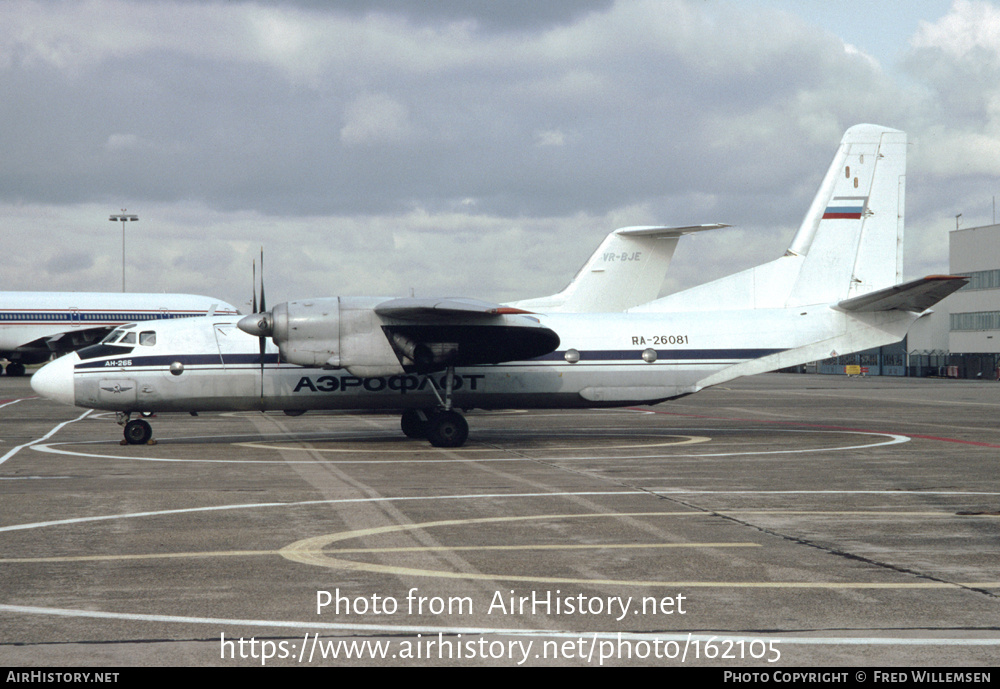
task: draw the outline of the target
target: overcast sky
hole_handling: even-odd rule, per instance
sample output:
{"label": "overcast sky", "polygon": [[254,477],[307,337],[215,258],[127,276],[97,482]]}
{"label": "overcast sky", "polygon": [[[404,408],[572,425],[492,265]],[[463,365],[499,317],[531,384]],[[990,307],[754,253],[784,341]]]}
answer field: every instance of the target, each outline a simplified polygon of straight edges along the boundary
{"label": "overcast sky", "polygon": [[456,295],[503,301],[558,292],[609,231],[625,225],[727,223],[736,227],[682,239],[668,278],[667,292],[780,256],[805,213],[845,128],[864,121],[902,129],[909,134],[906,277],[946,271],[948,230],[993,222],[993,197],[1000,192],[1000,5],[981,1],[837,2],[682,0],[405,0],[261,2],[11,0],[0,5],[0,289],[117,291],[121,289],[122,233],[107,217],[124,209],[141,217],[126,228],[127,289],[211,294],[241,306],[251,299],[251,261],[263,245],[268,302],[334,295]]}

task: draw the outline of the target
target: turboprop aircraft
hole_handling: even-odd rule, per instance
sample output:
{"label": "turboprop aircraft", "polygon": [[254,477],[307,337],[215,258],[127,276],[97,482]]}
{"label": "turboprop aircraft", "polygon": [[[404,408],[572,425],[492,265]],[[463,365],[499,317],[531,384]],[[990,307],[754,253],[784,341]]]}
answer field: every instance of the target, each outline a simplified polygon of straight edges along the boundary
{"label": "turboprop aircraft", "polygon": [[9,361],[6,367],[7,375],[23,376],[26,365],[44,362],[56,354],[63,354],[97,342],[117,326],[127,322],[211,315],[234,315],[239,312],[232,306],[217,299],[203,296],[184,294],[103,293],[87,292],[0,292],[0,357]]}
{"label": "turboprop aircraft", "polygon": [[614,231],[567,288],[556,295],[502,305],[468,299],[340,297],[292,301],[266,309],[262,287],[260,312],[240,319],[229,317],[121,326],[101,343],[49,363],[35,374],[31,384],[39,394],[71,405],[117,411],[127,443],[147,443],[153,435],[147,420],[129,418],[140,411],[281,410],[294,415],[310,409],[400,410],[402,432],[440,447],[460,447],[468,437],[468,425],[458,408],[570,408],[650,404],[681,397],[728,380],[897,342],[928,308],[967,282],[959,276],[933,276],[902,283],[906,133],[873,124],[849,128],[792,243],[780,259],[656,300],[664,268],[680,235],[721,226],[673,228],[626,228]]}

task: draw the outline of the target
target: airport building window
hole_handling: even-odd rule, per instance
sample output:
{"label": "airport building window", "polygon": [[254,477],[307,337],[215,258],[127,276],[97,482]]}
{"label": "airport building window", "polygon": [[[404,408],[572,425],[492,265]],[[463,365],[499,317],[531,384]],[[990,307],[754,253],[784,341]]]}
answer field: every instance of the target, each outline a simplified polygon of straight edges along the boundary
{"label": "airport building window", "polygon": [[964,273],[970,280],[961,290],[971,290],[1000,289],[1000,269],[992,269],[994,270],[978,271]]}
{"label": "airport building window", "polygon": [[1000,330],[1000,311],[991,311],[989,312],[953,313],[950,316],[950,329],[953,331],[970,331],[993,330]]}

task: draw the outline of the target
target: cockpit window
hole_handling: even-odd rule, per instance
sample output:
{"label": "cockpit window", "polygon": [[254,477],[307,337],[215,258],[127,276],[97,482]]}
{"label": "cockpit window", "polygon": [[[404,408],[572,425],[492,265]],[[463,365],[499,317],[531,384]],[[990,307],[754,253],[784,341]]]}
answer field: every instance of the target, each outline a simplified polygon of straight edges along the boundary
{"label": "cockpit window", "polygon": [[99,344],[118,344],[124,346],[131,345],[135,345],[136,341],[136,333],[131,329],[135,327],[135,324],[123,326],[112,330]]}
{"label": "cockpit window", "polygon": [[155,331],[142,331],[139,336],[139,344],[147,346],[152,346],[156,344],[156,335]]}

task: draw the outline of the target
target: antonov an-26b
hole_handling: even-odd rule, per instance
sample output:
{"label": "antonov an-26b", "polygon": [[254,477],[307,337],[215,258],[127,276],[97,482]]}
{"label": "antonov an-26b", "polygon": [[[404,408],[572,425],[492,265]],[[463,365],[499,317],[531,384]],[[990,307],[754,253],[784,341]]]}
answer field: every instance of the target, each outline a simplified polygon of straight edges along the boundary
{"label": "antonov an-26b", "polygon": [[242,318],[218,317],[140,323],[119,327],[102,342],[51,362],[34,374],[31,385],[41,395],[75,406],[116,411],[128,443],[149,443],[153,431],[146,420],[129,418],[138,412],[280,410],[293,415],[311,409],[400,410],[403,433],[443,448],[463,445],[469,428],[458,408],[569,408],[655,404],[737,378],[897,342],[921,313],[965,283],[965,278],[935,275],[902,284],[906,133],[872,124],[848,129],[816,196],[785,255],[770,262],[663,298],[656,298],[679,236],[722,226],[632,227],[614,230],[566,289],[555,295],[502,305],[467,299],[340,297],[291,301],[266,310],[262,295],[260,312]]}

